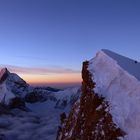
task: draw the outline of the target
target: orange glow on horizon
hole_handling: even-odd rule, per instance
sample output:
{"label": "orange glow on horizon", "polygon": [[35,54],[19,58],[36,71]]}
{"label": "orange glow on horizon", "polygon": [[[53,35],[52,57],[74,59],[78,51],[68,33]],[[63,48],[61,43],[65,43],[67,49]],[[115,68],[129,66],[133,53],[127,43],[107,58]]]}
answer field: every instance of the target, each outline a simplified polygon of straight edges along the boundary
{"label": "orange glow on horizon", "polygon": [[62,74],[61,73],[59,74],[54,74],[42,75],[26,74],[19,74],[27,83],[32,84],[54,84],[59,83],[57,84],[66,83],[64,84],[71,83],[80,83],[82,81],[81,78],[81,74],[79,73],[73,73],[67,74],[69,73],[64,74],[66,73]]}

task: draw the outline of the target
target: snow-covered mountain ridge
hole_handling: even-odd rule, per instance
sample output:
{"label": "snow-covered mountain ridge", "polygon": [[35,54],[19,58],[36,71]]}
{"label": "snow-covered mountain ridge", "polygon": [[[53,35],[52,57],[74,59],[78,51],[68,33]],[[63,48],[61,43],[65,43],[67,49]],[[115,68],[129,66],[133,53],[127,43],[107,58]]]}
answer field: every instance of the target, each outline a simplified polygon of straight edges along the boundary
{"label": "snow-covered mountain ridge", "polygon": [[81,91],[79,87],[68,88],[63,90],[60,90],[49,87],[33,87],[28,84],[21,78],[16,74],[12,73],[11,73],[6,69],[8,68],[3,68],[0,73],[0,139],[3,140],[31,140],[29,139],[36,140],[40,139],[45,140],[55,140],[57,136],[57,130],[60,124],[60,115],[65,112],[65,114],[68,114],[71,109],[71,108],[76,101],[77,101],[80,96]]}
{"label": "snow-covered mountain ridge", "polygon": [[29,92],[30,88],[28,84],[21,78],[16,74],[12,73],[11,73],[6,69],[8,68],[3,68],[0,72],[0,102],[6,102],[4,103],[8,104],[10,100],[11,99],[15,97],[24,97],[26,94],[27,93]]}
{"label": "snow-covered mountain ridge", "polygon": [[73,108],[68,118],[66,118],[62,125],[62,129],[59,133],[59,140],[71,140],[75,139],[75,140],[79,139],[84,140],[87,138],[90,140],[96,139],[101,140],[115,140],[119,139],[130,140],[140,140],[140,122],[139,124],[140,118],[140,83],[139,78],[140,76],[139,71],[140,67],[140,63],[117,54],[108,50],[102,50],[97,53],[95,57],[89,61],[83,63],[83,68],[82,75],[83,79],[82,88],[82,94],[80,99],[77,103]]}
{"label": "snow-covered mountain ridge", "polygon": [[120,67],[125,70],[132,75],[136,77],[134,78],[137,78],[140,82],[140,62],[139,62],[135,60],[133,60],[129,58],[118,54],[109,50],[103,49],[102,48],[102,52],[109,56],[110,57],[115,60]]}
{"label": "snow-covered mountain ridge", "polygon": [[[118,59],[116,53],[115,56],[116,57],[114,60],[114,53],[111,54],[109,51],[102,51],[98,53],[97,53],[96,57],[89,62],[89,70],[92,75],[93,79],[96,84],[94,91],[100,95],[102,95],[110,104],[110,112],[113,116],[113,120],[117,126],[127,133],[127,135],[125,139],[133,140],[131,139],[136,140],[140,139],[140,133],[139,135],[140,128],[140,124],[138,123],[140,120],[140,107],[139,109],[140,103],[140,82],[135,78],[139,78],[140,74],[138,74],[138,72],[136,68],[140,69],[140,64],[136,63],[132,60],[118,56]],[[127,65],[130,64],[130,66]],[[124,65],[126,64],[127,66]]]}

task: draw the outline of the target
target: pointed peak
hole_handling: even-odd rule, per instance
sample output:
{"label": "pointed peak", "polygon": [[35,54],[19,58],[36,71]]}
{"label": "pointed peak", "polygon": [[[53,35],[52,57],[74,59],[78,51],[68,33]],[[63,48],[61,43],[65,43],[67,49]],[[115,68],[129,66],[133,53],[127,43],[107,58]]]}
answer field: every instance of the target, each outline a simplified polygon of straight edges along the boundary
{"label": "pointed peak", "polygon": [[2,68],[0,72],[0,84],[4,82],[8,76],[10,72],[9,72],[7,68]]}
{"label": "pointed peak", "polygon": [[5,72],[9,70],[5,67],[3,68],[2,68],[0,73],[3,72]]}
{"label": "pointed peak", "polygon": [[5,67],[0,70],[0,75],[4,74],[5,73],[10,73],[8,69]]}

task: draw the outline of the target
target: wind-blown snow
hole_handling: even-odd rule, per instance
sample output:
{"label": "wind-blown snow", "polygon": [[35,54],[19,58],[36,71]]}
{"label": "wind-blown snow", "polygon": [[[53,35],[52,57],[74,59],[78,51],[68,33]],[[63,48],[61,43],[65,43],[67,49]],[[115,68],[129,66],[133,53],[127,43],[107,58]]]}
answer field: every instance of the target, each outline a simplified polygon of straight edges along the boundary
{"label": "wind-blown snow", "polygon": [[[110,106],[110,112],[113,116],[113,120],[121,129],[125,131],[127,135],[124,139],[127,140],[140,140],[140,88],[140,83],[134,76],[139,77],[133,73],[133,75],[129,73],[134,72],[136,67],[133,67],[134,69],[131,68],[132,64],[129,58],[127,63],[127,58],[122,58],[121,56],[121,60],[119,60],[120,56],[115,55],[107,52],[108,53],[101,51],[97,53],[96,57],[89,62],[89,70],[93,76],[93,80],[96,84],[96,88],[94,89],[97,94],[104,96],[107,101],[109,102]],[[130,66],[127,65],[130,63]],[[137,72],[136,72],[137,75],[139,73]]]}

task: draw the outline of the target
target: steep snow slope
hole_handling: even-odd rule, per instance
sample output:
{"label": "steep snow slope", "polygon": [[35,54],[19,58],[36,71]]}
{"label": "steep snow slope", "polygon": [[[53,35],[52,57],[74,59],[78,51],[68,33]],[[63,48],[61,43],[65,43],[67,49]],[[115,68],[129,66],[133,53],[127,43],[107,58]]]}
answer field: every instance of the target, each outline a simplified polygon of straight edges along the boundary
{"label": "steep snow slope", "polygon": [[140,65],[139,63],[135,63],[134,61],[121,56],[106,50],[104,50],[97,53],[96,57],[89,62],[89,70],[92,75],[92,79],[96,84],[96,86],[94,90],[99,96],[103,96],[109,102],[110,106],[110,113],[111,113],[113,117],[113,121],[117,124],[119,128],[120,128],[127,133],[124,139],[129,140],[139,140],[140,138],[140,108],[140,81],[136,80],[139,79],[140,75],[138,71],[140,69]]}
{"label": "steep snow slope", "polygon": [[102,51],[107,55],[116,61],[117,61],[118,64],[125,70],[129,73],[134,76],[139,80],[140,80],[140,62],[139,62],[135,60],[133,60],[129,58],[118,54],[109,50],[103,49]]}

